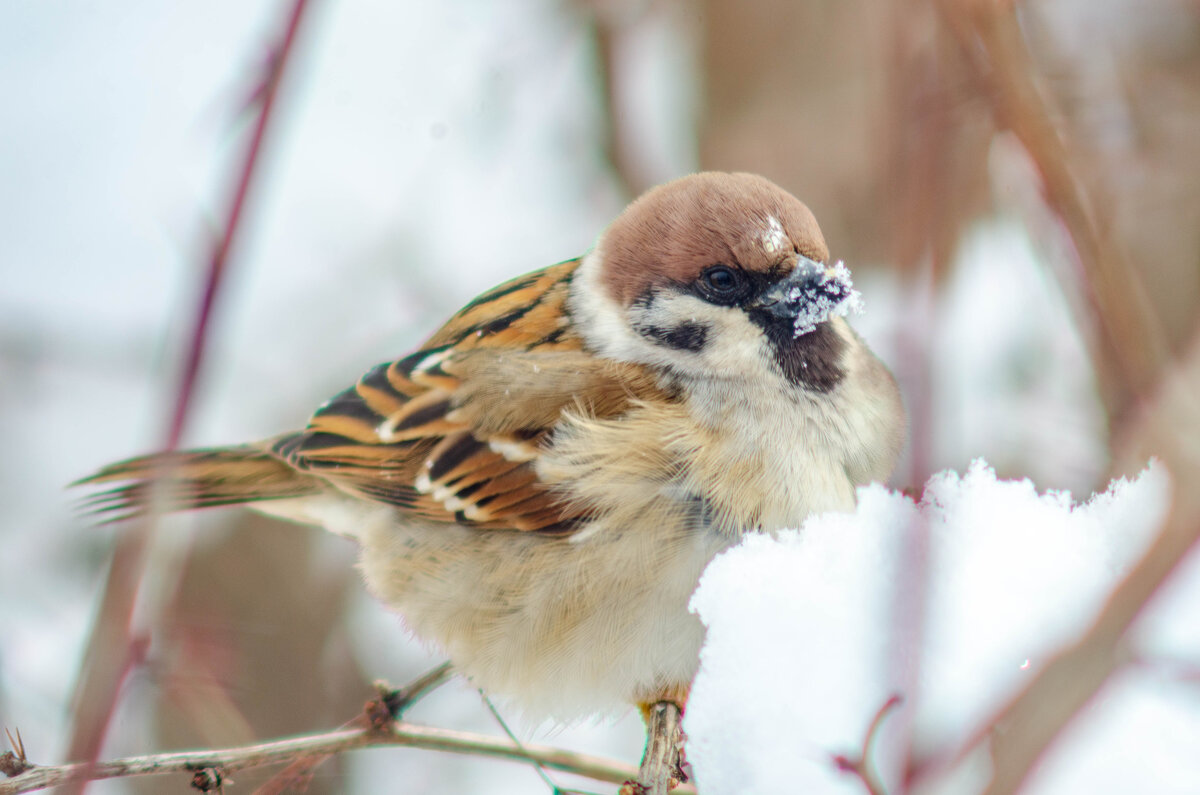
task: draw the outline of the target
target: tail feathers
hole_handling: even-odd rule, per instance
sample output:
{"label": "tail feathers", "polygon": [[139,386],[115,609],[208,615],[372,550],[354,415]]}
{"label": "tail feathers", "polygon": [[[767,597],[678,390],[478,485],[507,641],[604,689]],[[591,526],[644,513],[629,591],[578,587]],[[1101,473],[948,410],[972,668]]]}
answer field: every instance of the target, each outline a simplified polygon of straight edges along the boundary
{"label": "tail feathers", "polygon": [[85,513],[102,515],[109,522],[140,516],[152,510],[166,512],[304,496],[319,493],[324,489],[321,481],[297,471],[261,448],[244,446],[153,454],[110,464],[94,474],[75,482],[73,486],[119,483],[116,487],[90,495],[80,502]]}

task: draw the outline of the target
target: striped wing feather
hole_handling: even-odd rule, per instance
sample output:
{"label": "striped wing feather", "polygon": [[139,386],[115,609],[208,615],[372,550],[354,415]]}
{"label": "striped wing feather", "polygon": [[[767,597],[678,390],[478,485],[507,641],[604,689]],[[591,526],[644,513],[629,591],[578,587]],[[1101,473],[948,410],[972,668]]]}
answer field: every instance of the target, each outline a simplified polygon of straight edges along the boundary
{"label": "striped wing feather", "polygon": [[80,483],[124,483],[90,498],[87,507],[119,519],[145,511],[150,501],[167,510],[304,496],[334,487],[430,520],[486,528],[566,533],[584,516],[586,508],[566,505],[536,474],[535,465],[565,409],[597,417],[617,416],[635,402],[660,395],[653,379],[644,369],[592,357],[567,321],[565,306],[570,279],[579,261],[572,260],[513,280],[482,295],[449,320],[420,350],[402,360],[377,366],[318,410],[305,430],[256,445],[146,456],[112,465]]}
{"label": "striped wing feather", "polygon": [[298,471],[311,474],[365,498],[389,503],[423,518],[475,526],[545,532],[567,532],[585,515],[582,508],[569,508],[539,479],[533,466],[565,408],[608,417],[655,391],[653,379],[641,369],[597,360],[583,349],[581,340],[566,322],[564,307],[569,281],[578,261],[573,260],[524,276],[489,291],[460,311],[417,352],[397,362],[381,365],[319,409],[304,432],[277,440],[271,450]]}
{"label": "striped wing feather", "polygon": [[82,502],[83,510],[104,515],[106,521],[113,522],[140,516],[151,510],[170,511],[238,504],[246,502],[290,498],[319,494],[325,487],[319,480],[304,475],[282,461],[262,445],[243,446],[153,454],[130,459],[107,466],[72,485],[119,484],[111,488],[87,496]]}

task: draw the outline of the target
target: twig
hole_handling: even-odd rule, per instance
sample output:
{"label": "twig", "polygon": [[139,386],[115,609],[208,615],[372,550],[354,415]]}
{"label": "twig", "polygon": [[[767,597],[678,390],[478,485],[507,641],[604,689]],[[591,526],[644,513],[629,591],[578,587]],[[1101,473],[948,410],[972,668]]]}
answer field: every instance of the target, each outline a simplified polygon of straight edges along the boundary
{"label": "twig", "polygon": [[[1191,401],[1178,412],[1170,413],[1170,402],[1150,407],[1148,415],[1164,414],[1172,419],[1173,432],[1157,441],[1155,449],[1177,484],[1173,503],[1162,530],[1118,586],[1110,594],[1095,620],[1080,638],[1058,650],[1039,674],[995,715],[984,721],[954,756],[951,764],[970,756],[976,749],[987,746],[991,753],[993,777],[986,791],[987,795],[1000,795],[1017,791],[1034,766],[1068,724],[1117,669],[1132,658],[1125,642],[1133,622],[1180,564],[1200,543],[1200,457],[1188,448],[1200,427],[1200,404]],[[911,781],[922,779],[944,764],[928,761],[913,771]]]}
{"label": "twig", "polygon": [[1130,402],[1147,393],[1170,358],[1165,338],[1156,320],[1138,274],[1122,256],[1118,244],[1103,233],[1080,179],[1072,156],[1053,120],[1054,114],[1034,79],[1032,59],[1024,44],[1016,15],[1016,4],[1005,0],[936,0],[942,17],[957,39],[979,79],[988,89],[997,125],[1010,130],[1022,144],[1041,175],[1046,200],[1067,228],[1087,280],[1075,287],[1082,290],[1090,301],[1100,352],[1095,365],[1104,385],[1110,415],[1117,419],[1128,409]]}
{"label": "twig", "polygon": [[399,689],[390,691],[386,697],[387,705],[393,719],[398,719],[417,702],[447,682],[454,676],[455,672],[451,663],[446,661]]}
{"label": "twig", "polygon": [[[224,774],[236,770],[284,762],[298,757],[325,756],[359,748],[401,746],[528,762],[610,783],[624,783],[637,773],[634,766],[616,761],[546,746],[529,744],[519,747],[507,739],[473,733],[441,729],[398,722],[382,731],[376,728],[354,728],[279,740],[256,745],[216,750],[167,753],[126,758],[89,765],[34,766],[17,777],[0,782],[0,795],[14,795],[72,781],[217,770]],[[682,787],[673,791],[683,794],[696,792],[693,787]]]}
{"label": "twig", "polygon": [[25,747],[18,727],[15,738],[6,726],[5,730],[11,749],[0,755],[0,773],[11,777],[21,774],[30,768]]}
{"label": "twig", "polygon": [[[1169,415],[1172,432],[1154,439],[1152,452],[1161,458],[1177,484],[1170,512],[1157,538],[1110,595],[1093,623],[1079,639],[1060,648],[1038,675],[997,714],[982,724],[953,758],[960,761],[984,745],[990,750],[993,775],[986,792],[990,795],[1015,792],[1061,732],[1128,656],[1124,643],[1130,626],[1200,537],[1200,459],[1187,446],[1200,428],[1200,415],[1193,400],[1172,414],[1169,405],[1138,406],[1149,397],[1168,360],[1159,327],[1148,314],[1136,275],[1101,235],[1046,103],[1035,84],[1011,3],[994,0],[937,0],[943,17],[991,92],[996,119],[1017,136],[1041,172],[1047,199],[1068,228],[1087,277],[1105,355],[1096,364],[1107,373],[1110,410],[1119,413],[1131,404],[1146,416]],[[910,783],[926,777],[938,763],[917,764],[909,775]]]}
{"label": "twig", "polygon": [[[506,737],[518,748],[523,748],[523,744],[510,728],[490,698],[480,687],[478,692],[486,708],[500,727]],[[543,766],[539,764],[534,766],[537,774],[555,795],[562,791],[550,777]]]}
{"label": "twig", "polygon": [[629,26],[628,17],[631,12],[628,2],[624,5],[587,0],[580,3],[581,8],[592,24],[600,63],[595,76],[599,85],[597,93],[602,106],[604,156],[626,199],[633,199],[654,183],[637,164],[631,144],[631,135],[622,123],[622,92],[619,45],[622,33]]}
{"label": "twig", "polygon": [[295,0],[289,15],[282,41],[271,55],[271,61],[262,85],[254,96],[259,102],[258,113],[235,189],[228,210],[223,232],[211,254],[205,288],[190,338],[191,342],[174,413],[168,433],[167,450],[174,450],[178,446],[185,424],[195,384],[206,348],[210,318],[233,246],[241,229],[247,197],[258,173],[262,146],[271,118],[284,69],[293,50],[297,32],[308,5],[308,0]]}
{"label": "twig", "polygon": [[[97,760],[103,739],[114,713],[122,683],[140,662],[148,641],[132,622],[152,527],[145,523],[127,533],[119,541],[110,564],[100,610],[83,658],[88,662],[76,686],[74,725],[67,758],[89,761]],[[211,315],[237,233],[241,228],[245,205],[261,159],[260,154],[284,69],[309,0],[295,0],[288,17],[284,34],[257,95],[258,115],[229,206],[224,229],[209,259],[208,274],[191,337],[164,450],[176,450],[183,433],[197,377],[203,359]]]}
{"label": "twig", "polygon": [[646,717],[647,727],[647,743],[637,777],[636,782],[626,780],[620,795],[665,795],[669,792],[676,792],[681,775],[680,764],[680,751],[683,741],[681,725],[681,711],[679,705],[671,701],[660,701],[650,706]]}
{"label": "twig", "polygon": [[[342,725],[342,729],[356,728],[386,730],[412,706],[426,695],[449,680],[454,674],[451,663],[445,662],[399,689],[392,689],[382,682],[376,683],[377,697],[366,703],[362,714]],[[279,795],[284,792],[294,790],[300,782],[307,781],[318,767],[330,758],[333,754],[315,754],[296,759],[255,791],[253,795]]]}
{"label": "twig", "polygon": [[895,709],[903,703],[903,697],[894,693],[878,710],[867,728],[862,745],[862,749],[856,757],[839,754],[834,756],[834,763],[842,771],[854,774],[859,778],[870,795],[886,795],[886,790],[871,761],[873,748],[884,719]]}
{"label": "twig", "polygon": [[992,782],[984,792],[994,795],[1016,791],[1037,761],[1062,730],[1125,659],[1122,642],[1127,631],[1141,610],[1179,563],[1200,534],[1200,526],[1191,528],[1181,527],[1179,515],[1175,515],[1139,562],[1110,597],[1093,625],[1080,640],[1059,652],[1030,684],[996,718],[986,736],[990,741],[994,770]]}

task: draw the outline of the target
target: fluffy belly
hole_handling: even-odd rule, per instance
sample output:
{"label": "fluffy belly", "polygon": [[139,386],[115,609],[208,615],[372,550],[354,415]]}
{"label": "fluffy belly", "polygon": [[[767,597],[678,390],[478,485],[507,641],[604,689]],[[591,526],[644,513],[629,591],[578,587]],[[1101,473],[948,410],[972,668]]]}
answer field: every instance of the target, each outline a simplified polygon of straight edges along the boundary
{"label": "fluffy belly", "polygon": [[549,717],[566,720],[655,699],[689,685],[697,666],[704,628],[686,608],[703,568],[733,541],[674,516],[646,517],[634,527],[594,527],[579,541],[510,531],[483,531],[436,524],[404,521],[394,510],[330,496],[291,509],[277,502],[271,512],[321,524],[361,543],[360,567],[371,592],[402,615],[408,627],[421,639],[441,647],[460,670],[491,695],[510,699],[532,718]]}

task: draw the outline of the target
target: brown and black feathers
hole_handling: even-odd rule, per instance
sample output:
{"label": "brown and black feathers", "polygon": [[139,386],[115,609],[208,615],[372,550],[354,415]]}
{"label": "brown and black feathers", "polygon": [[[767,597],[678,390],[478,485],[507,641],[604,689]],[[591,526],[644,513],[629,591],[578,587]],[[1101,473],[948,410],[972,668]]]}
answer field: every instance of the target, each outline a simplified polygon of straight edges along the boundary
{"label": "brown and black feathers", "polygon": [[175,510],[306,496],[334,488],[431,520],[485,528],[553,532],[568,531],[583,511],[566,507],[535,472],[537,457],[565,410],[602,418],[621,413],[635,398],[656,392],[653,377],[634,366],[608,362],[599,367],[568,323],[565,306],[568,287],[577,259],[523,276],[488,291],[460,311],[411,356],[372,368],[357,384],[331,399],[314,414],[305,430],[249,446],[209,449],[145,456],[110,465],[79,484],[120,483],[87,499],[86,508],[118,520],[150,509]]}

